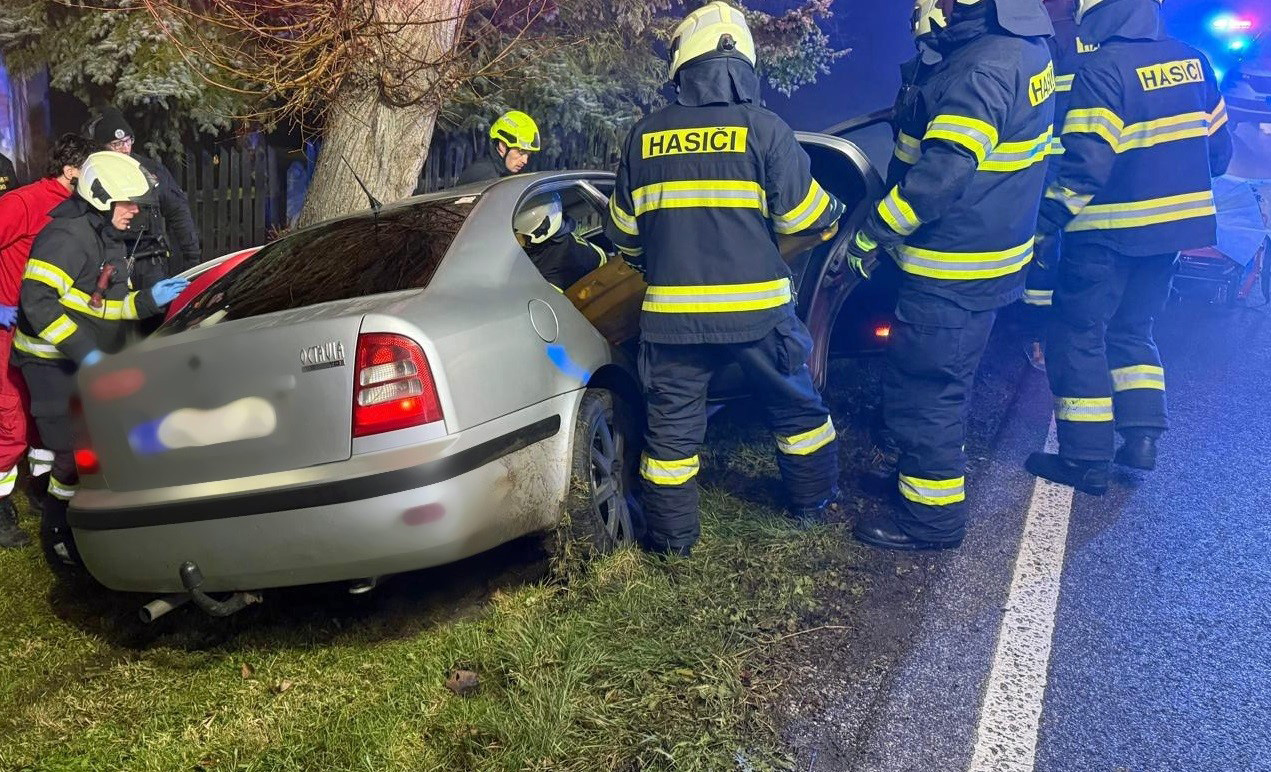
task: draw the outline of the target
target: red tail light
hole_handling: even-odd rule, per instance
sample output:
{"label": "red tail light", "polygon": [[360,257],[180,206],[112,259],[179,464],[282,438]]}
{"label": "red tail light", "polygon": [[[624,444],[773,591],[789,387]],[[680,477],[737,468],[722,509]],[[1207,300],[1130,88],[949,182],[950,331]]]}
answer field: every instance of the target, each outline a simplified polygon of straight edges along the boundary
{"label": "red tail light", "polygon": [[423,351],[415,341],[400,335],[375,333],[359,335],[356,356],[353,413],[353,436],[360,437],[441,421],[443,416],[435,383]]}
{"label": "red tail light", "polygon": [[74,450],[74,457],[75,463],[80,473],[84,475],[100,473],[100,466],[99,459],[94,450],[86,448]]}
{"label": "red tail light", "polygon": [[891,333],[891,326],[888,324],[883,324],[875,327],[874,332],[875,337],[879,339],[886,339],[890,337]]}

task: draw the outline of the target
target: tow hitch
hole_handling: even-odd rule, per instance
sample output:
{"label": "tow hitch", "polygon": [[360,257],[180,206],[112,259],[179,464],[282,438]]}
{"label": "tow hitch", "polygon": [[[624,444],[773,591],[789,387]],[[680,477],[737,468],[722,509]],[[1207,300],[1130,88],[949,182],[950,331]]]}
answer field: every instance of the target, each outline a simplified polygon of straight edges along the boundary
{"label": "tow hitch", "polygon": [[247,592],[236,592],[223,601],[216,600],[199,589],[205,579],[200,570],[194,562],[184,562],[179,570],[180,580],[189,594],[191,601],[207,614],[217,617],[225,617],[240,611],[248,605],[261,603],[263,599],[259,594]]}

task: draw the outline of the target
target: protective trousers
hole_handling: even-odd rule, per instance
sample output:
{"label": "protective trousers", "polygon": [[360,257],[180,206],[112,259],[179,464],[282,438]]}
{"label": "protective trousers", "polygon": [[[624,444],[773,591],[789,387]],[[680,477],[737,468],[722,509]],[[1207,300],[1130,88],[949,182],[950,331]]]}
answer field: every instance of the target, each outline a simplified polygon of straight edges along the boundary
{"label": "protective trousers", "polygon": [[900,451],[898,471],[902,507],[896,519],[900,529],[915,539],[930,541],[953,541],[963,538],[966,518],[965,473],[965,421],[974,377],[994,324],[996,311],[969,311],[944,298],[924,293],[905,283],[900,290],[884,379],[884,417],[888,432]]}
{"label": "protective trousers", "polygon": [[1059,237],[1046,240],[1039,248],[1043,251],[1029,267],[1022,301],[1026,308],[1025,321],[1027,334],[1034,340],[1043,340],[1048,328],[1058,270],[1061,244]]}
{"label": "protective trousers", "polygon": [[77,557],[67,524],[66,513],[78,485],[78,474],[73,453],[73,430],[70,412],[70,403],[75,387],[75,365],[68,360],[27,361],[22,362],[22,375],[31,394],[31,412],[42,446],[53,453],[52,468],[43,507],[41,532],[46,544],[58,555],[69,562],[73,562]]}
{"label": "protective trousers", "polygon": [[735,344],[641,344],[639,367],[647,398],[646,448],[641,464],[645,512],[649,525],[651,546],[657,549],[678,549],[694,545],[700,534],[697,475],[700,467],[699,451],[707,427],[706,400],[711,376],[731,361],[739,365],[775,439],[779,467],[793,508],[814,507],[825,503],[837,493],[838,461],[836,435],[830,415],[813,383],[807,364],[813,341],[801,322],[791,315],[760,340]]}
{"label": "protective trousers", "polygon": [[27,392],[20,371],[11,361],[13,330],[0,329],[0,498],[10,495],[16,485],[19,464],[24,454],[28,455],[32,478],[47,473],[53,456],[47,450],[41,449],[38,438],[28,418],[28,401]]}
{"label": "protective trousers", "polygon": [[1167,427],[1164,372],[1153,334],[1154,319],[1164,308],[1170,293],[1177,255],[1127,256],[1101,246],[1087,246],[1066,250],[1060,266],[1054,313],[1047,345],[1047,366],[1055,407],[1060,456],[1073,461],[1111,461],[1114,455],[1115,431],[1140,430],[1159,436]]}

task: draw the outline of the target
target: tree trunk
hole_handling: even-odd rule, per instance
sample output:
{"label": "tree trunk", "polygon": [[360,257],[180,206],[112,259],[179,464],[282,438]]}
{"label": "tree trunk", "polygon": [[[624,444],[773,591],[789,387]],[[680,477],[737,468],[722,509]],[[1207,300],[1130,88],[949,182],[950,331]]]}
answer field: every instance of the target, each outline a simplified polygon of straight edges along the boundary
{"label": "tree trunk", "polygon": [[[412,90],[428,96],[403,107],[388,103],[377,87],[351,83],[339,91],[327,115],[320,152],[298,223],[302,226],[367,208],[370,203],[351,171],[350,167],[378,200],[386,204],[412,194],[429,149],[441,98],[436,92],[440,76],[435,72],[416,76],[425,82],[411,84]],[[394,32],[395,47],[408,52],[414,62],[443,62],[453,49],[469,0],[379,0],[377,12],[384,21],[412,21]],[[406,63],[402,69],[417,70],[418,64]]]}

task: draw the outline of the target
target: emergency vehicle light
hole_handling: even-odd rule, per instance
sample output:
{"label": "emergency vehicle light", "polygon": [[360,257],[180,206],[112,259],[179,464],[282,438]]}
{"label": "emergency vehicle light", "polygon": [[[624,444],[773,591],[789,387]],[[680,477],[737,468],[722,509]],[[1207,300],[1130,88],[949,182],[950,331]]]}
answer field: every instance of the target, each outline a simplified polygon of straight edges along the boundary
{"label": "emergency vehicle light", "polygon": [[1222,33],[1231,33],[1251,30],[1253,27],[1253,23],[1252,19],[1239,17],[1229,13],[1225,13],[1214,17],[1210,22],[1210,26],[1215,32]]}

